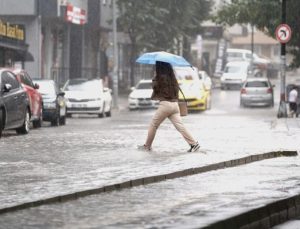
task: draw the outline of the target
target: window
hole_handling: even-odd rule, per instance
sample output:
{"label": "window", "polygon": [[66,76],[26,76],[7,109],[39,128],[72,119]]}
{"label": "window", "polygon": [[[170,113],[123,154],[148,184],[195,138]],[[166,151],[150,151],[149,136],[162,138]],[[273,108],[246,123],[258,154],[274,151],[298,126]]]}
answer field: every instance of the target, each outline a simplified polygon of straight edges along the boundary
{"label": "window", "polygon": [[226,73],[238,73],[240,71],[240,67],[236,66],[226,66],[225,70],[223,71]]}
{"label": "window", "polygon": [[[252,58],[252,54],[246,54],[246,58],[251,60]],[[253,59],[255,55],[253,53]]]}
{"label": "window", "polygon": [[247,82],[246,87],[268,87],[268,82],[264,81],[254,81],[250,82]]}
{"label": "window", "polygon": [[28,75],[29,74],[24,73],[23,75],[23,72],[20,76],[21,78],[21,82],[26,85],[31,87],[34,88],[34,85],[31,79]]}
{"label": "window", "polygon": [[145,83],[147,82],[141,82],[143,83],[139,83],[136,88],[139,89],[152,89],[152,83],[151,82],[147,83],[149,82]]}
{"label": "window", "polygon": [[4,86],[4,84],[10,84],[12,87],[12,89],[16,89],[20,87],[20,85],[16,78],[13,74],[13,73],[6,71],[4,71],[1,76],[2,80],[2,89]]}

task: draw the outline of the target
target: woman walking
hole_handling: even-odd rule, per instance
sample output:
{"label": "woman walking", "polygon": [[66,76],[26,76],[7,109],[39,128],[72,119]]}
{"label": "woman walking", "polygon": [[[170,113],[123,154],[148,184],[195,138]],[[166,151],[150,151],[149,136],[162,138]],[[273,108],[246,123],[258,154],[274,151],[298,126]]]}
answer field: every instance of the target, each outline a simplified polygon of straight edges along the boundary
{"label": "woman walking", "polygon": [[146,150],[151,150],[152,144],[156,134],[156,132],[161,123],[167,118],[170,120],[177,130],[181,133],[183,137],[190,146],[189,152],[194,152],[198,150],[200,146],[185,127],[180,116],[178,102],[179,86],[172,67],[169,63],[157,61],[155,67],[155,76],[152,81],[153,81],[152,88],[153,86],[152,100],[160,100],[159,105],[157,110],[153,117],[148,130],[148,135],[145,144],[139,147],[140,148]]}

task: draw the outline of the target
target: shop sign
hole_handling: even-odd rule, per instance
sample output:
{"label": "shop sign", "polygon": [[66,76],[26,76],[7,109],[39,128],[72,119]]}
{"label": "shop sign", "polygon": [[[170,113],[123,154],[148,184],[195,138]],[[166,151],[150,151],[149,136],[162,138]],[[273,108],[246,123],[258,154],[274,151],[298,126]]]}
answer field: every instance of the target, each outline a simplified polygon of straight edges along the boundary
{"label": "shop sign", "polygon": [[21,41],[25,41],[25,29],[23,25],[11,24],[7,22],[2,22],[4,21],[0,20],[0,36],[3,36],[1,37],[6,38],[12,40]]}
{"label": "shop sign", "polygon": [[76,24],[82,25],[86,23],[87,21],[86,11],[85,10],[78,7],[76,7],[70,4],[67,5],[66,14],[66,21]]}

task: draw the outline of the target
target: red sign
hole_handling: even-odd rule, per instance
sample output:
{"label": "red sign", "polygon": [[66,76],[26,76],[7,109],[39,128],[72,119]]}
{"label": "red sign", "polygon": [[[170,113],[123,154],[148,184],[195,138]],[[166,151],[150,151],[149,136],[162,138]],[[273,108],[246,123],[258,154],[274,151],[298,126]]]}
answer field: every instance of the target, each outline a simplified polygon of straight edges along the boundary
{"label": "red sign", "polygon": [[86,23],[86,11],[80,8],[74,6],[70,4],[67,5],[66,16],[66,21],[76,24],[82,25]]}
{"label": "red sign", "polygon": [[292,31],[290,27],[286,24],[279,24],[281,25],[277,26],[275,33],[277,40],[281,43],[286,43],[291,39]]}

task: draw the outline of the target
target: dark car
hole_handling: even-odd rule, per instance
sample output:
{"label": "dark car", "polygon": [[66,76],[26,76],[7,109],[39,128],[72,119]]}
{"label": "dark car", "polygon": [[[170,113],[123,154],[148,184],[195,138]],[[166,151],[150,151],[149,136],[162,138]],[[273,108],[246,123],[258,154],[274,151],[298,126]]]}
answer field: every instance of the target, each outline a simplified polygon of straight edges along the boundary
{"label": "dark car", "polygon": [[38,84],[34,84],[29,74],[23,69],[13,69],[12,71],[16,76],[18,81],[19,81],[26,92],[28,96],[29,100],[31,115],[31,120],[34,128],[37,128],[42,126],[42,115],[43,117],[42,110],[42,103],[43,103],[41,94],[38,91],[39,86]]}
{"label": "dark car", "polygon": [[66,100],[64,97],[65,93],[61,91],[58,89],[58,85],[53,80],[41,79],[36,79],[33,81],[39,85],[39,89],[37,90],[41,93],[43,100],[43,121],[50,121],[52,126],[65,125],[66,123]]}
{"label": "dark car", "polygon": [[6,69],[0,69],[0,138],[3,130],[11,129],[15,129],[18,134],[26,134],[29,132],[30,120],[30,113],[29,100],[27,94],[24,90],[21,85],[16,78],[16,76],[10,71]]}

